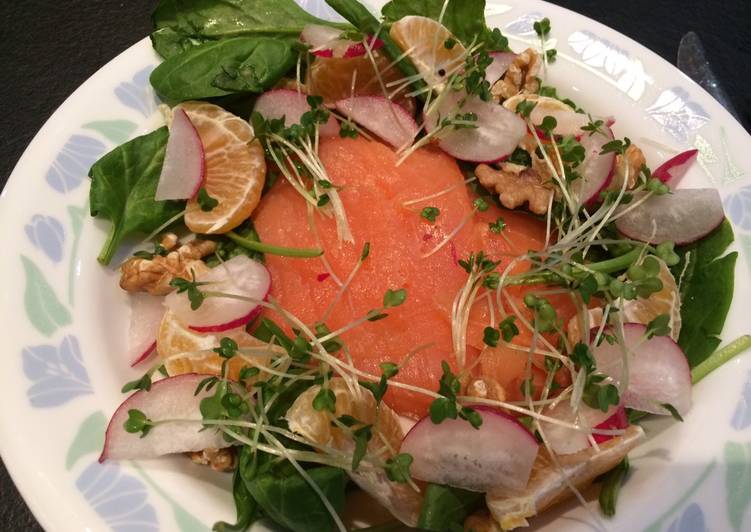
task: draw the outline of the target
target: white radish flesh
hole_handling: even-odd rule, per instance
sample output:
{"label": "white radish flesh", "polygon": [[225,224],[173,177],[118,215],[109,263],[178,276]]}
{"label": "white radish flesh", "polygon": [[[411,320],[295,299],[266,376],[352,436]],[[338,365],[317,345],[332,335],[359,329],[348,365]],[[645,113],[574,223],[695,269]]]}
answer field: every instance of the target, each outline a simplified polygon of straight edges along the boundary
{"label": "white radish flesh", "polygon": [[189,328],[198,332],[219,332],[239,327],[251,321],[261,310],[259,303],[268,296],[271,285],[271,275],[264,265],[245,256],[237,256],[214,268],[197,278],[198,282],[210,283],[199,287],[203,291],[219,292],[249,299],[239,299],[227,297],[206,297],[198,309],[191,309],[191,303],[186,292],[180,293],[174,292],[168,295],[165,300],[168,307],[182,323],[188,324]]}
{"label": "white radish flesh", "polygon": [[341,100],[336,103],[336,108],[343,114],[396,148],[401,148],[411,143],[419,131],[419,127],[412,117],[404,108],[382,96],[357,96],[345,100]]}
{"label": "white radish flesh", "polygon": [[612,130],[608,127],[602,127],[600,131],[592,134],[587,133],[581,137],[580,144],[585,148],[585,158],[579,170],[580,178],[573,181],[571,188],[582,204],[591,205],[598,203],[600,199],[600,193],[608,187],[612,180],[615,168],[616,155],[612,152],[601,154],[603,146],[615,139]]}
{"label": "white radish flesh", "polygon": [[183,109],[175,109],[173,115],[163,164],[155,195],[156,201],[190,199],[197,193],[203,181],[205,174],[205,160],[203,144],[196,129]]}
{"label": "white radish flesh", "polygon": [[515,58],[516,54],[509,52],[492,52],[488,54],[492,60],[491,64],[486,67],[485,74],[485,79],[492,85],[500,79],[504,75]]}
{"label": "white radish flesh", "polygon": [[129,296],[130,316],[130,321],[128,337],[128,347],[127,358],[131,366],[135,366],[148,358],[153,353],[156,346],[156,340],[160,324],[165,313],[164,298],[142,293],[134,293]]}
{"label": "white radish flesh", "polygon": [[692,149],[681,153],[670,159],[655,170],[652,174],[653,177],[659,179],[673,189],[678,185],[689,169],[693,164],[697,157],[698,153],[698,149]]}
{"label": "white radish flesh", "polygon": [[[438,135],[440,148],[452,156],[463,161],[492,163],[502,160],[510,155],[527,133],[527,123],[514,113],[497,104],[484,101],[477,97],[469,96],[461,92],[451,92],[445,96],[442,96],[438,106],[426,117],[426,130],[431,132],[438,128],[445,118],[452,120],[458,115],[473,114],[477,119],[468,124],[472,127],[456,129],[451,126],[446,127]],[[460,105],[465,97],[466,101]]]}
{"label": "white radish flesh", "polygon": [[483,492],[492,489],[520,490],[526,486],[538,451],[538,444],[533,435],[514,418],[497,410],[484,407],[474,407],[482,419],[482,425],[476,430],[467,421],[460,419],[448,419],[439,424],[434,424],[429,417],[425,417],[416,424],[403,440],[400,452],[410,454],[414,460],[411,467],[411,476],[420,480]]}
{"label": "white radish flesh", "polygon": [[[113,415],[106,430],[104,448],[98,461],[144,459],[153,458],[167,454],[198,451],[208,448],[223,448],[229,446],[220,433],[211,428],[204,430],[201,422],[200,401],[208,394],[205,390],[201,393],[194,395],[198,385],[207,375],[187,374],[155,381],[149,391],[138,391],[126,399],[118,408]],[[129,416],[129,410],[138,410],[144,413],[147,418],[154,421],[165,420],[191,420],[166,423],[152,427],[146,436],[142,438],[140,434],[128,433],[123,426]]]}
{"label": "white radish flesh", "polygon": [[[277,89],[264,93],[257,99],[253,110],[268,120],[275,119],[280,119],[284,117],[286,126],[290,126],[294,124],[300,124],[301,118],[303,114],[311,110],[306,94],[287,89]],[[336,119],[330,115],[328,121],[324,124],[319,124],[319,134],[322,136],[331,136],[338,135],[339,129]]]}
{"label": "white radish flesh", "polygon": [[551,422],[541,422],[542,434],[555,453],[562,455],[573,454],[588,448],[590,444],[589,438],[593,428],[597,427],[605,422],[617,412],[617,407],[612,407],[606,412],[591,408],[583,403],[579,403],[577,411],[573,410],[569,400],[562,400],[553,408],[546,409],[543,413],[547,416],[568,424],[574,424],[580,426],[579,430]]}
{"label": "white radish flesh", "polygon": [[[687,414],[691,406],[691,378],[690,369],[685,355],[677,343],[668,336],[656,336],[648,340],[644,337],[647,331],[646,325],[627,322],[623,327],[624,345],[620,346],[618,342],[612,344],[604,342],[592,349],[596,363],[597,371],[610,377],[618,383],[623,380],[623,349],[627,349],[628,373],[628,387],[622,395],[624,406],[656,414],[669,415],[669,411],[661,405],[666,404],[672,405],[681,415]],[[593,328],[592,334],[597,334]]]}
{"label": "white radish flesh", "polygon": [[[628,238],[652,244],[657,244],[668,241],[673,242],[677,245],[683,245],[700,240],[717,228],[723,221],[725,217],[722,201],[718,191],[712,188],[703,189],[679,189],[670,194],[652,197],[627,212],[616,220],[616,228]],[[633,202],[639,201],[644,193],[635,195]],[[628,209],[627,204],[616,212]]]}
{"label": "white radish flesh", "polygon": [[[341,39],[342,31],[329,26],[317,25],[306,25],[300,36],[301,41],[311,46],[311,54],[321,57],[326,57],[349,58],[363,56],[367,53],[364,43],[343,39]],[[382,40],[373,37],[369,37],[368,45],[374,50],[381,48],[384,44]]]}

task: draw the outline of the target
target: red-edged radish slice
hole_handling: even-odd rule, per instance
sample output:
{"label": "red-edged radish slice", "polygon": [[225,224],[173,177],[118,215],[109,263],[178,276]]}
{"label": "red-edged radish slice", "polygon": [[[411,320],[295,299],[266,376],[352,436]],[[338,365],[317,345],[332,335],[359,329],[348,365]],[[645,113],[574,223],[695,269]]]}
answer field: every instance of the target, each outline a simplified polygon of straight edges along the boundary
{"label": "red-edged radish slice", "polygon": [[249,322],[259,313],[261,308],[257,302],[263,301],[270,294],[271,278],[269,271],[264,265],[245,256],[236,256],[198,277],[196,281],[210,283],[199,288],[203,290],[247,297],[251,300],[244,300],[225,297],[207,297],[197,310],[192,310],[187,294],[174,292],[165,297],[165,303],[181,323],[188,324],[189,328],[198,332],[219,332],[239,327]]}
{"label": "red-edged radish slice", "polygon": [[156,340],[160,324],[165,313],[164,298],[143,293],[136,293],[129,296],[130,312],[130,321],[128,337],[128,347],[127,358],[133,368],[148,358],[154,352],[156,345]]}
{"label": "red-edged radish slice", "polygon": [[357,96],[345,100],[341,100],[336,103],[336,107],[340,112],[396,148],[401,148],[411,143],[419,131],[419,127],[412,117],[404,108],[382,96]]}
{"label": "red-edged radish slice", "polygon": [[554,452],[561,455],[574,454],[591,446],[589,438],[592,429],[601,425],[616,413],[618,407],[612,407],[606,412],[591,408],[584,403],[580,403],[576,412],[572,409],[569,399],[564,399],[553,408],[546,409],[543,413],[548,416],[569,424],[575,424],[580,426],[581,430],[575,429],[551,422],[541,422],[542,433]]}
{"label": "red-edged radish slice", "polygon": [[[506,100],[502,105],[507,109],[516,112],[518,105],[524,101],[536,104],[528,116],[533,125],[540,125],[547,116],[553,117],[556,121],[555,134],[560,135],[573,135],[579,139],[584,132],[580,129],[589,123],[590,119],[587,115],[577,112],[569,105],[555,98],[523,93]],[[538,134],[541,138],[546,134],[537,127]]]}
{"label": "red-edged radish slice", "polygon": [[584,205],[592,205],[600,202],[600,193],[608,187],[612,180],[614,174],[616,157],[614,152],[601,154],[603,146],[614,139],[614,135],[610,127],[605,127],[591,135],[587,133],[581,137],[580,144],[585,148],[585,158],[581,165],[579,172],[581,177],[573,182],[571,186],[573,192]]}
{"label": "red-edged radish slice", "polygon": [[[276,119],[285,118],[285,125],[299,124],[303,114],[311,110],[307,100],[307,95],[294,90],[284,89],[277,89],[264,93],[256,100],[254,111],[259,112],[265,119]],[[330,116],[327,123],[319,126],[319,134],[322,136],[334,136],[339,134],[339,128],[338,123],[334,117]]]}
{"label": "red-edged radish slice", "polygon": [[[105,442],[99,461],[145,459],[158,457],[167,454],[199,451],[208,448],[222,448],[230,446],[224,439],[221,432],[211,429],[204,430],[201,422],[200,401],[208,394],[205,390],[194,396],[198,385],[207,375],[186,374],[160,380],[153,383],[149,391],[138,391],[130,396],[117,408],[110,421],[105,434]],[[155,421],[164,420],[187,420],[178,422],[172,422],[152,427],[146,436],[126,432],[123,425],[129,416],[128,412],[133,409],[142,411],[147,418]]]}
{"label": "red-edged radish slice", "polygon": [[205,175],[205,160],[203,144],[196,129],[183,109],[176,109],[173,114],[164,160],[155,195],[156,201],[189,199],[198,192]]}
{"label": "red-edged radish slice", "polygon": [[[652,197],[616,219],[616,228],[628,238],[652,244],[657,244],[668,241],[681,245],[698,241],[713,231],[723,222],[725,215],[720,193],[712,187],[702,189],[679,189],[670,194]],[[643,197],[643,193],[634,195],[633,203]],[[625,211],[629,206],[619,207],[619,211]]]}
{"label": "red-edged radish slice", "polygon": [[[629,426],[628,417],[624,406],[620,405],[616,410],[615,413],[602,423],[594,427],[597,429],[609,430],[614,429],[625,429]],[[593,434],[593,437],[596,443],[603,443],[610,440],[616,436],[597,434]]]}
{"label": "red-edged radish slice", "polygon": [[491,64],[486,67],[485,74],[485,79],[492,85],[500,79],[504,75],[515,58],[516,54],[509,52],[492,52],[488,54],[492,60]]}
{"label": "red-edged radish slice", "polygon": [[[363,56],[367,54],[367,51],[364,43],[362,42],[344,41],[350,43],[343,56],[345,58],[350,58]],[[372,51],[380,49],[384,44],[383,40],[370,36],[368,42],[368,44]]]}
{"label": "red-edged radish slice", "polygon": [[[442,96],[438,106],[425,118],[427,132],[433,132],[445,118],[452,119],[458,115],[473,114],[478,118],[473,123],[473,127],[457,129],[448,127],[439,134],[439,145],[446,153],[460,160],[481,163],[490,163],[502,160],[511,154],[526,134],[527,128],[526,122],[514,113],[492,102],[485,102],[478,97],[472,96],[467,97],[465,93],[450,91],[446,96]],[[466,98],[466,102],[460,107],[459,103]]]}
{"label": "red-edged radish slice", "polygon": [[660,180],[673,188],[677,186],[685,175],[696,159],[699,152],[696,148],[682,152],[664,163],[653,172],[652,176]]}
{"label": "red-edged radish slice", "polygon": [[492,489],[518,490],[526,487],[538,449],[538,443],[532,434],[514,418],[498,410],[485,407],[474,407],[482,419],[482,425],[476,430],[467,421],[460,419],[454,420],[448,419],[439,424],[434,424],[428,416],[420,420],[404,438],[400,452],[412,454],[413,459],[411,473],[414,478],[440,484],[445,484],[470,490],[483,492]]}
{"label": "red-edged radish slice", "polygon": [[[643,324],[629,323],[624,325],[624,344],[603,342],[592,349],[596,364],[597,371],[611,377],[617,382],[621,382],[623,378],[624,356],[627,356],[628,386],[622,397],[624,406],[656,414],[669,415],[669,411],[660,405],[670,404],[682,415],[686,414],[691,406],[691,378],[690,369],[685,355],[677,343],[668,336],[656,336],[648,340],[644,339],[648,328]],[[593,328],[592,334],[597,334]]]}
{"label": "red-edged radish slice", "polygon": [[[300,36],[301,41],[311,46],[311,53],[316,56],[325,57],[351,58],[366,55],[367,52],[364,43],[343,39],[341,39],[342,31],[328,26],[318,25],[306,25]],[[384,44],[382,40],[370,36],[369,41],[369,46],[374,50],[381,48]]]}

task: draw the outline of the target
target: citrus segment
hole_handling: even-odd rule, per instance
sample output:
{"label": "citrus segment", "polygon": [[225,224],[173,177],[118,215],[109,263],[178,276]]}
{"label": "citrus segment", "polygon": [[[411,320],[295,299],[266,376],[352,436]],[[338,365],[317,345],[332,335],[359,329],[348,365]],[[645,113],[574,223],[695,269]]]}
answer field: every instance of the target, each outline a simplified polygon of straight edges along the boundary
{"label": "citrus segment", "polygon": [[679,291],[676,281],[665,262],[660,259],[652,257],[660,263],[660,270],[658,277],[662,283],[663,289],[652,294],[647,298],[639,298],[625,303],[623,309],[625,322],[648,324],[658,316],[664,314],[670,316],[671,339],[678,341],[682,322],[680,311],[681,303]]}
{"label": "citrus segment", "polygon": [[263,149],[259,141],[254,139],[253,129],[248,122],[213,104],[202,102],[186,102],[179,105],[188,115],[200,136],[205,151],[205,179],[202,185],[210,197],[219,202],[213,209],[204,211],[195,197],[189,200],[186,208],[185,223],[192,232],[204,234],[218,234],[230,231],[248,218],[258,204],[265,181],[266,167]]}
{"label": "citrus segment", "polygon": [[445,26],[430,18],[419,16],[407,16],[395,22],[391,27],[390,36],[411,60],[428,85],[440,91],[452,75],[460,69],[465,60],[466,50]]}

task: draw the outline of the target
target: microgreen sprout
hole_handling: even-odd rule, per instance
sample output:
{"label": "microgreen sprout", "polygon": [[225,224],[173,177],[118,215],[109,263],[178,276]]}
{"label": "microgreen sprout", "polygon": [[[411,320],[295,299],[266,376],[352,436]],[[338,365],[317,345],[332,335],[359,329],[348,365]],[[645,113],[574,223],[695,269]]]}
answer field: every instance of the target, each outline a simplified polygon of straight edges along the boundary
{"label": "microgreen sprout", "polygon": [[489,224],[489,230],[493,233],[497,234],[501,234],[505,230],[506,226],[506,222],[505,222],[504,218],[500,217],[494,222]]}
{"label": "microgreen sprout", "polygon": [[211,211],[218,206],[219,202],[215,198],[211,197],[205,187],[201,187],[198,192],[197,197],[197,201],[202,211],[207,212]]}
{"label": "microgreen sprout", "polygon": [[197,282],[195,278],[195,271],[191,269],[191,281],[178,277],[175,278],[170,281],[170,286],[177,289],[177,293],[186,293],[190,302],[192,310],[197,310],[202,304],[206,296],[198,287],[208,284],[207,282]]}
{"label": "microgreen sprout", "polygon": [[519,102],[516,108],[517,113],[524,118],[529,118],[531,113],[537,105],[537,102],[528,100],[524,100]]}
{"label": "microgreen sprout", "polygon": [[411,479],[410,468],[414,458],[409,453],[400,453],[395,456],[388,459],[384,468],[388,479],[393,482],[402,483],[409,483]]}
{"label": "microgreen sprout", "polygon": [[509,316],[500,322],[498,327],[501,333],[502,338],[506,342],[511,342],[513,338],[520,334],[519,329],[515,323],[516,319],[516,316]]}
{"label": "microgreen sprout", "polygon": [[609,153],[614,153],[622,155],[625,154],[626,150],[631,146],[630,138],[626,137],[622,140],[616,139],[607,143],[602,146],[600,153],[602,155]]}
{"label": "microgreen sprout", "polygon": [[425,219],[432,223],[434,223],[440,214],[440,210],[436,207],[428,206],[429,207],[424,207],[420,213],[420,216]]}
{"label": "microgreen sprout", "polygon": [[441,396],[432,402],[429,409],[429,413],[432,423],[439,424],[447,419],[456,419],[459,417],[469,422],[474,428],[478,429],[482,423],[482,418],[475,410],[469,407],[462,407],[457,404],[457,395],[461,389],[461,383],[455,374],[451,371],[450,367],[446,361],[441,362],[443,373],[439,381],[439,388],[438,392]]}
{"label": "microgreen sprout", "polygon": [[605,134],[602,128],[604,124],[604,121],[599,119],[598,120],[594,120],[591,115],[588,115],[589,123],[581,127],[582,130],[588,132],[589,136],[593,136],[596,132],[600,134],[605,135]]}
{"label": "microgreen sprout", "polygon": [[141,411],[136,409],[130,409],[128,412],[128,418],[124,423],[124,428],[128,433],[135,434],[140,433],[142,438],[146,436],[154,425],[152,421]]}

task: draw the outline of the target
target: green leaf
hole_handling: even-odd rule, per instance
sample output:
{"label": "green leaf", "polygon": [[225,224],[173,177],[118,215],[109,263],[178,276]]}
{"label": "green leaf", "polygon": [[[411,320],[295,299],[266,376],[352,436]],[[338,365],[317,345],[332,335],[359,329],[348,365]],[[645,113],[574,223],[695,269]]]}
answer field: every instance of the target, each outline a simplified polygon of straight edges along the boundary
{"label": "green leaf", "polygon": [[98,259],[102,264],[109,264],[121,241],[125,237],[136,232],[150,233],[178,214],[183,208],[184,202],[166,201],[156,201],[154,197],[161,171],[168,135],[167,127],[163,127],[149,134],[134,139],[112,150],[93,165],[89,173],[92,180],[90,194],[90,211],[92,216],[101,217],[112,221],[112,227]]}
{"label": "green leaf", "polygon": [[751,501],[751,443],[743,443],[728,442],[725,447],[726,477],[725,481],[726,489],[726,504],[729,521],[735,531],[741,531],[744,517]]}
{"label": "green leaf", "polygon": [[154,31],[151,36],[152,43],[157,52],[166,59],[205,42],[242,36],[289,37],[297,38],[307,24],[316,24],[347,28],[346,24],[339,24],[317,18],[309,14],[292,0],[161,0],[153,14]]}
{"label": "green leaf", "polygon": [[484,499],[484,494],[447,486],[434,484],[428,484],[426,491],[417,527],[422,530],[438,531],[443,532],[459,526],[458,530],[460,530],[465,518],[480,507]]}
{"label": "green leaf", "polygon": [[128,140],[130,137],[138,128],[137,124],[127,120],[111,120],[107,121],[95,121],[84,124],[82,127],[96,131],[115,144],[121,144]]}
{"label": "green leaf", "polygon": [[384,308],[391,308],[399,306],[404,303],[407,297],[407,293],[405,289],[400,289],[394,290],[388,289],[386,292],[383,299],[383,304]]}
{"label": "green leaf", "polygon": [[628,474],[630,468],[627,456],[617,465],[613,469],[599,477],[598,481],[602,482],[602,485],[599,496],[599,504],[603,514],[608,517],[614,516],[616,512],[616,505],[620,489]]}
{"label": "green leaf", "polygon": [[75,437],[67,451],[65,464],[66,470],[70,470],[80,458],[88,454],[100,452],[103,447],[107,420],[105,416],[102,412],[95,412],[85,419],[79,427]]}
{"label": "green leaf", "polygon": [[258,505],[252,496],[246,485],[239,467],[233,472],[233,497],[237,515],[235,524],[231,524],[224,522],[218,522],[211,528],[215,532],[245,532],[253,522],[258,509]]}
{"label": "green leaf", "polygon": [[[316,493],[298,471],[293,471],[284,477],[272,472],[262,474],[246,484],[250,493],[266,514],[278,524],[297,532],[314,532],[336,529],[333,519]],[[338,513],[343,510],[345,502],[345,489],[348,477],[343,470],[331,467],[319,467],[306,470],[307,474],[317,485]]]}
{"label": "green leaf", "polygon": [[[470,45],[474,40],[487,43],[488,51],[504,51],[508,48],[506,39],[499,32],[490,30],[485,23],[485,0],[449,0],[441,23],[448,28],[463,44]],[[445,0],[393,0],[383,6],[382,13],[388,22],[394,22],[406,16],[417,15],[439,20]]]}
{"label": "green leaf", "polygon": [[24,303],[27,316],[34,328],[47,337],[51,336],[58,328],[72,323],[72,317],[67,308],[61,303],[52,287],[37,266],[29,259],[22,255],[21,259],[23,264],[26,282],[24,296]]}
{"label": "green leaf", "polygon": [[720,336],[733,297],[735,265],[738,256],[736,252],[722,256],[734,239],[733,231],[727,219],[715,232],[697,243],[676,250],[682,260],[670,270],[680,283],[682,328],[678,342],[685,353],[692,368],[698,365],[712,354],[720,344]]}
{"label": "green leaf", "polygon": [[261,37],[238,37],[231,39],[207,42],[169,58],[159,65],[151,74],[150,81],[157,94],[166,101],[175,102],[224,96],[235,93],[260,92],[272,86],[294,65],[297,55],[293,53],[291,41]]}

